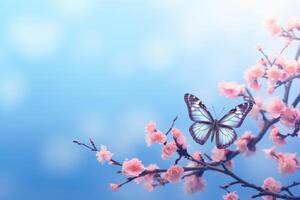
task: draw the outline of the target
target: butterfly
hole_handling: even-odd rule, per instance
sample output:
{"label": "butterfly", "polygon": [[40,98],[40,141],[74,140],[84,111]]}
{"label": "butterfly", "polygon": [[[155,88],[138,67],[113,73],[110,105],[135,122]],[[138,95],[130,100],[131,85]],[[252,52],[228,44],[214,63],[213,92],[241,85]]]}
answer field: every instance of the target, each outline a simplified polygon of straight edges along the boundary
{"label": "butterfly", "polygon": [[184,99],[187,105],[188,110],[190,119],[195,122],[190,126],[189,131],[194,140],[198,143],[202,145],[207,141],[211,135],[211,142],[216,136],[216,145],[218,149],[223,149],[228,147],[236,140],[237,136],[234,129],[240,127],[248,113],[249,113],[253,106],[253,102],[246,102],[238,105],[232,109],[219,120],[214,119],[206,107],[198,97],[188,93],[184,95]]}

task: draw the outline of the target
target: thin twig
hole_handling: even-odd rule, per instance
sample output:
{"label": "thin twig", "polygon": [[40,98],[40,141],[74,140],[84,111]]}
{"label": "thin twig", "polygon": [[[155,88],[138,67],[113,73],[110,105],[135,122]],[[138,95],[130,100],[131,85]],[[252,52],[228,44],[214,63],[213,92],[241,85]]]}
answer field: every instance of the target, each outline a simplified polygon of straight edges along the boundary
{"label": "thin twig", "polygon": [[87,148],[92,151],[98,151],[97,148],[95,148],[85,144],[75,140],[72,142],[81,146],[83,146]]}
{"label": "thin twig", "polygon": [[300,100],[300,92],[295,99],[292,104],[293,107],[296,107],[298,104]]}
{"label": "thin twig", "polygon": [[173,120],[171,125],[167,132],[164,134],[168,135],[170,133],[174,126],[177,119],[178,119],[178,114]]}
{"label": "thin twig", "polygon": [[[284,102],[287,104],[288,104],[289,97],[291,85],[292,85],[293,80],[290,80],[290,81],[286,83],[285,87],[285,91],[283,101]],[[300,45],[299,45],[295,58],[296,62],[299,58],[300,54]]]}

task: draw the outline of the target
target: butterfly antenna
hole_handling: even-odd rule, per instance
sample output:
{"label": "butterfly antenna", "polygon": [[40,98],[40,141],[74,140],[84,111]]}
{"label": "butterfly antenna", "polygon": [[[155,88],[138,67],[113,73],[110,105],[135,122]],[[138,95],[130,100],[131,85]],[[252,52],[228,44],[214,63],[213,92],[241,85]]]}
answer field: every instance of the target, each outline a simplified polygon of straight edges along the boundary
{"label": "butterfly antenna", "polygon": [[219,114],[218,113],[217,120],[223,112],[225,108],[224,106]]}
{"label": "butterfly antenna", "polygon": [[212,105],[212,108],[213,112],[215,118],[216,114],[214,107]]}

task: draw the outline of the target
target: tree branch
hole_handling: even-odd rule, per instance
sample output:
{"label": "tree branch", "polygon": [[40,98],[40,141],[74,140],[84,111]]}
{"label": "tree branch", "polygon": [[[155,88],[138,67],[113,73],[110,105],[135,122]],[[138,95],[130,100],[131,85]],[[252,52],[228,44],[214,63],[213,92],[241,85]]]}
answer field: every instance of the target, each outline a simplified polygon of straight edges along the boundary
{"label": "tree branch", "polygon": [[296,107],[298,104],[300,100],[300,92],[297,97],[295,99],[292,104],[293,107]]}
{"label": "tree branch", "polygon": [[[283,101],[284,102],[287,104],[288,104],[289,97],[291,85],[292,85],[293,80],[291,80],[287,82],[285,86],[285,91]],[[295,56],[295,60],[298,60],[300,55],[300,44],[297,51],[297,52]]]}

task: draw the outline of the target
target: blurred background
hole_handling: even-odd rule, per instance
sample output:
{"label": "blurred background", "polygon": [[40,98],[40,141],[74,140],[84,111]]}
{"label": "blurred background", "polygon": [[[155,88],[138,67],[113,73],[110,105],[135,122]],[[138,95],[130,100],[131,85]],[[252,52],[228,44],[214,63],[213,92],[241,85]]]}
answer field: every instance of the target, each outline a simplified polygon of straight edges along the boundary
{"label": "blurred background", "polygon": [[[97,145],[105,144],[113,153],[116,160],[122,161],[126,158],[140,157],[145,165],[156,162],[162,167],[167,167],[174,161],[160,161],[161,148],[157,146],[147,148],[144,141],[144,127],[149,120],[155,120],[162,131],[167,130],[174,116],[179,115],[176,126],[184,131],[189,141],[191,149],[210,153],[212,145],[200,146],[193,142],[188,132],[190,124],[183,98],[184,93],[191,92],[200,97],[210,109],[213,105],[218,115],[224,106],[226,111],[242,101],[229,99],[219,96],[217,86],[220,81],[230,81],[243,82],[243,71],[256,62],[260,55],[255,48],[256,43],[260,42],[266,51],[277,53],[285,42],[269,37],[261,24],[266,16],[278,16],[284,24],[288,18],[299,15],[300,2],[296,0],[263,0],[242,1],[236,0],[221,1],[181,0],[33,0],[25,1],[12,0],[0,2],[0,191],[0,199],[7,200],[28,199],[32,200],[99,199],[142,199],[220,199],[225,192],[217,187],[229,181],[226,177],[210,172],[205,174],[207,186],[204,192],[189,196],[183,193],[182,183],[164,186],[149,193],[144,188],[133,183],[126,186],[117,192],[112,193],[108,184],[122,182],[124,177],[115,174],[117,168],[98,164],[94,154],[72,143],[74,139],[87,143],[89,138],[93,138]],[[240,155],[235,161],[235,171],[242,176],[260,185],[265,177],[273,176],[286,184],[300,177],[299,172],[291,176],[279,176],[275,162],[266,159],[260,149],[255,156],[248,158]],[[252,119],[248,118],[242,127],[236,131],[240,135],[246,130],[251,130],[256,134],[257,129]],[[232,187],[240,193],[241,199],[247,199],[253,191]],[[266,136],[259,145],[259,149],[271,147],[271,143]],[[292,140],[289,146],[280,150],[294,150],[300,141]],[[295,47],[292,46],[286,53],[293,55]]]}

